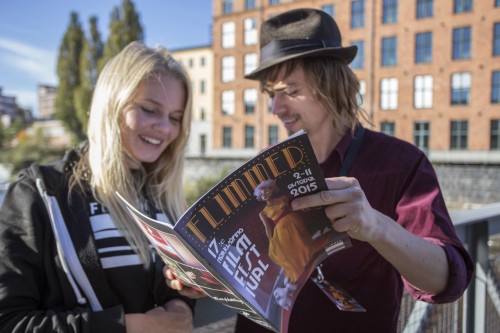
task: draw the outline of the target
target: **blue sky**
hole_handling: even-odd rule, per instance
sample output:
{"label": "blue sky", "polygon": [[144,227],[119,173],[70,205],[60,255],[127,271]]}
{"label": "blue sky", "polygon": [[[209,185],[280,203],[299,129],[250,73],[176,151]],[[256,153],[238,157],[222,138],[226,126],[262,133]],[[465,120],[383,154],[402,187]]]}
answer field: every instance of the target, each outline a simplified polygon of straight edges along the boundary
{"label": "blue sky", "polygon": [[[37,109],[37,84],[57,85],[56,65],[59,46],[69,24],[71,11],[77,11],[82,27],[87,31],[89,18],[93,15],[98,16],[98,25],[103,41],[107,38],[111,11],[116,6],[121,5],[121,0],[2,0],[0,6],[0,84],[4,95],[16,96],[18,104],[32,109],[36,115]],[[210,37],[212,14],[212,0],[134,0],[145,35],[145,42],[151,46],[160,44],[170,49],[207,45],[211,42]]]}

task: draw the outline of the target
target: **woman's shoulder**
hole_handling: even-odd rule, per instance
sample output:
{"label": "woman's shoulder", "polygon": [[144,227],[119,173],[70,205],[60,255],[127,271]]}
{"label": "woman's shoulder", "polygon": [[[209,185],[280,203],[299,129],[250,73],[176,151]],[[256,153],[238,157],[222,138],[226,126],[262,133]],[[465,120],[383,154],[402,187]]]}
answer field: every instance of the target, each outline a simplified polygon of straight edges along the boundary
{"label": "woman's shoulder", "polygon": [[68,179],[72,169],[81,156],[78,149],[72,149],[65,154],[63,158],[46,163],[42,163],[34,162],[19,171],[16,182],[27,183],[36,183],[38,179],[42,180],[45,186],[49,189],[57,188],[68,182]]}

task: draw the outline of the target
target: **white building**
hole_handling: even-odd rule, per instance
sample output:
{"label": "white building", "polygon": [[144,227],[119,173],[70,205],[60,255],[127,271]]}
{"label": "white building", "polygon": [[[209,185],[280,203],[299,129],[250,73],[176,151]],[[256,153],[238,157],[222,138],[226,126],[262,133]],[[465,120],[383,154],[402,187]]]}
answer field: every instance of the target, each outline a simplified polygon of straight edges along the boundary
{"label": "white building", "polygon": [[186,153],[186,157],[203,157],[211,155],[212,147],[213,95],[213,53],[211,45],[206,46],[178,49],[171,52],[175,59],[182,63],[188,72],[192,81],[193,93],[193,113],[190,137]]}

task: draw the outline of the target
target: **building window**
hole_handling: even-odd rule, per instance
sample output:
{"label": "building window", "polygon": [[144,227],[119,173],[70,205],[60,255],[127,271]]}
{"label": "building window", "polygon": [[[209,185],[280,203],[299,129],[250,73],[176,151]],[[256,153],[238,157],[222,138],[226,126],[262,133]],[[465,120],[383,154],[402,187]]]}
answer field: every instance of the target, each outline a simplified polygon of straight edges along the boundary
{"label": "building window", "polygon": [[356,45],[358,47],[358,51],[356,56],[353,60],[350,65],[352,69],[360,69],[364,68],[364,41],[354,41],[353,40],[352,45]]}
{"label": "building window", "polygon": [[188,66],[189,68],[193,68],[194,62],[192,58],[189,58],[188,62]]}
{"label": "building window", "polygon": [[414,145],[418,147],[421,151],[428,152],[429,147],[430,133],[430,123],[426,121],[418,121],[414,123]]}
{"label": "building window", "polygon": [[335,9],[334,4],[326,4],[328,5],[324,5],[321,7],[322,11],[323,11],[333,17],[335,17]]}
{"label": "building window", "polygon": [[224,0],[223,3],[222,10],[223,8],[223,14],[229,14],[233,12],[233,1],[231,0]]}
{"label": "building window", "polygon": [[382,38],[382,64],[381,62],[382,67],[393,66],[397,65],[397,37],[392,36],[394,37],[386,37]]}
{"label": "building window", "polygon": [[207,142],[206,136],[205,134],[201,134],[199,137],[200,153],[200,155],[204,155],[206,154],[206,150]]}
{"label": "building window", "polygon": [[398,80],[395,78],[386,78],[381,80],[381,109],[386,110],[393,110],[397,109],[398,99]]}
{"label": "building window", "polygon": [[203,94],[201,95],[205,94],[206,90],[206,87],[205,80],[202,79],[200,82],[200,94]]}
{"label": "building window", "polygon": [[233,56],[226,56],[222,58],[222,82],[230,82],[234,80],[235,78],[235,57]]}
{"label": "building window", "polygon": [[468,120],[457,120],[455,121],[451,121],[450,138],[450,150],[462,150],[467,149],[468,131]]}
{"label": "building window", "polygon": [[200,110],[199,114],[200,120],[204,121],[205,119],[206,121],[206,111],[204,107],[201,107]]}
{"label": "building window", "polygon": [[235,45],[235,23],[233,22],[226,22],[222,24],[222,48],[233,48]]}
{"label": "building window", "polygon": [[468,105],[470,97],[471,77],[470,73],[465,72],[459,73],[452,74],[451,83],[451,105]]}
{"label": "building window", "polygon": [[358,106],[363,107],[366,93],[366,84],[364,80],[359,80],[359,89],[358,93],[356,97],[357,97]]}
{"label": "building window", "polygon": [[254,126],[245,125],[245,148],[254,148]]}
{"label": "building window", "polygon": [[496,23],[494,24],[494,28],[493,35],[494,33],[493,40],[493,55],[496,56],[500,55],[500,23]]}
{"label": "building window", "polygon": [[257,68],[258,64],[258,57],[257,53],[248,53],[244,55],[244,75],[246,75],[253,71],[253,70]]}
{"label": "building window", "polygon": [[359,28],[364,27],[365,23],[365,11],[364,0],[352,0],[351,5],[351,28]]}
{"label": "building window", "polygon": [[245,45],[252,45],[257,44],[257,36],[258,34],[256,20],[255,18],[246,18],[244,21],[244,41]]}
{"label": "building window", "polygon": [[276,5],[280,3],[280,0],[269,0],[269,5]]}
{"label": "building window", "polygon": [[245,0],[245,9],[247,10],[254,9],[256,6],[255,0]]}
{"label": "building window", "polygon": [[471,12],[472,10],[473,5],[472,4],[472,0],[454,0],[454,13],[458,13]]}
{"label": "building window", "polygon": [[232,144],[232,128],[227,126],[224,126],[223,129],[223,139],[222,137],[223,144],[223,148],[231,148]]}
{"label": "building window", "polygon": [[471,53],[471,27],[462,27],[453,29],[453,51],[452,58],[455,60],[466,59],[470,59]]}
{"label": "building window", "polygon": [[426,75],[422,76],[416,76],[414,82],[414,107],[418,109],[427,108],[432,108],[433,96],[433,79],[431,75]]}
{"label": "building window", "polygon": [[393,136],[395,135],[395,124],[394,122],[384,121],[385,122],[381,122],[381,132],[388,135]]}
{"label": "building window", "polygon": [[253,114],[255,111],[255,107],[257,100],[257,89],[245,89],[244,92],[244,99],[245,113],[248,114]]}
{"label": "building window", "polygon": [[500,104],[500,71],[495,71],[493,72],[492,73],[491,94],[491,103],[494,104]]}
{"label": "building window", "polygon": [[433,0],[417,0],[416,13],[417,20],[418,19],[420,19],[429,17],[433,17]]}
{"label": "building window", "polygon": [[492,119],[490,125],[490,149],[493,150],[500,150],[500,119]]}
{"label": "building window", "polygon": [[422,33],[417,33],[415,40],[415,63],[419,64],[420,63],[432,63],[432,32],[424,32]]}
{"label": "building window", "polygon": [[398,21],[398,0],[383,0],[383,23],[393,23]]}
{"label": "building window", "polygon": [[278,126],[274,125],[269,125],[268,128],[268,145],[272,145],[278,143],[279,138],[278,137]]}
{"label": "building window", "polygon": [[201,57],[200,60],[200,67],[204,67],[206,63],[205,57]]}
{"label": "building window", "polygon": [[230,90],[224,90],[226,91],[222,91],[222,102],[221,100],[222,108],[222,113],[225,115],[234,115],[235,111],[235,95],[234,91]]}

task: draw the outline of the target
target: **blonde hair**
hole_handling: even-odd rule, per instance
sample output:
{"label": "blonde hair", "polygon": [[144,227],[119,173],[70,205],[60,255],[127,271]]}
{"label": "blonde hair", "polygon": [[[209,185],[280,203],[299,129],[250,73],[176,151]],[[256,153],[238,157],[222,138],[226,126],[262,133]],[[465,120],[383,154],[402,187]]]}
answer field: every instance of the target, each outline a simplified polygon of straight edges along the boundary
{"label": "blonde hair", "polygon": [[[132,42],[106,64],[98,79],[92,101],[87,133],[88,137],[88,149],[74,170],[70,186],[78,185],[83,189],[87,181],[95,198],[108,209],[114,222],[142,258],[147,267],[150,263],[150,248],[146,239],[128,212],[119,202],[114,192],[118,192],[141,211],[146,200],[150,201],[169,218],[176,220],[187,207],[182,187],[182,176],[184,161],[184,149],[188,139],[191,119],[192,90],[188,74],[180,64],[174,60],[168,51],[162,47],[150,48],[140,42]],[[172,141],[156,161],[148,164],[134,163],[140,165],[139,170],[132,171],[129,167],[131,157],[124,149],[121,137],[121,127],[124,109],[133,99],[140,84],[149,79],[159,79],[161,75],[166,75],[180,81],[184,87],[186,99],[178,137]]]}
{"label": "blonde hair", "polygon": [[316,98],[333,116],[334,121],[333,126],[338,133],[344,134],[347,128],[354,130],[360,119],[361,118],[370,123],[368,115],[360,106],[358,102],[359,84],[359,80],[350,68],[345,60],[328,57],[304,57],[290,60],[272,67],[258,76],[261,85],[261,89],[265,91],[269,84],[275,82],[280,72],[284,69],[284,76],[287,77],[298,67],[303,69],[306,81]]}

